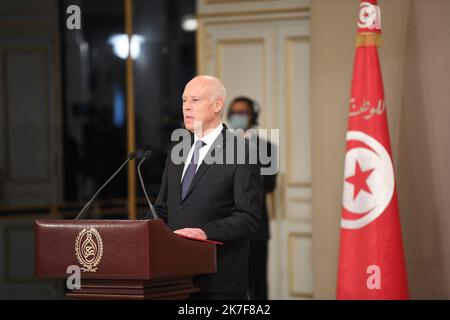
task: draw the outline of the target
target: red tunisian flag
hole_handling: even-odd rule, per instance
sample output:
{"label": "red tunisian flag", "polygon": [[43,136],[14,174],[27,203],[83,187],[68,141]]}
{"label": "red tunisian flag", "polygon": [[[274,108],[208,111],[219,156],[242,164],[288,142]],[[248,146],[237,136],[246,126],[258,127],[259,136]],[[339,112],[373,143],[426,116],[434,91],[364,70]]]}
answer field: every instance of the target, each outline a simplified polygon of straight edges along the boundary
{"label": "red tunisian flag", "polygon": [[339,265],[337,291],[337,299],[408,299],[408,290],[396,189],[386,111],[386,106],[377,48],[381,40],[381,14],[376,0],[361,1],[358,25],[357,45],[351,96],[350,102],[345,164]]}

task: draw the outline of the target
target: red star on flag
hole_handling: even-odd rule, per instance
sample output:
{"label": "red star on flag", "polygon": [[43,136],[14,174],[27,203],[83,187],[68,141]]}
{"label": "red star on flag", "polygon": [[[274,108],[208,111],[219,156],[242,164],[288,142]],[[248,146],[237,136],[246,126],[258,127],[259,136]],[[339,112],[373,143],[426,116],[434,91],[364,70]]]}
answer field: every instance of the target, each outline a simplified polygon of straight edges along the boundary
{"label": "red star on flag", "polygon": [[362,171],[359,163],[356,159],[355,170],[355,171],[354,175],[347,178],[344,180],[347,182],[354,185],[354,191],[353,200],[355,200],[359,194],[361,190],[363,190],[370,194],[372,194],[372,193],[367,183],[367,180],[372,173],[375,169],[371,169],[364,171]]}

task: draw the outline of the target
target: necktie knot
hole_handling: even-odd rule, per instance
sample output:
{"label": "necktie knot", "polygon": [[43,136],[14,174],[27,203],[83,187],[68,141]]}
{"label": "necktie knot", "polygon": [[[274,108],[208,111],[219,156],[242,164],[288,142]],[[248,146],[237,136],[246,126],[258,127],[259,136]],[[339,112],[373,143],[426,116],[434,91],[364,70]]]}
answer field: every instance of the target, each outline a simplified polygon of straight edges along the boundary
{"label": "necktie knot", "polygon": [[197,141],[194,146],[194,151],[191,159],[191,163],[196,164],[198,164],[199,156],[199,151],[206,143],[201,140],[197,140]]}
{"label": "necktie knot", "polygon": [[201,148],[206,144],[205,142],[201,140],[197,140],[197,142],[195,144],[195,149],[199,150]]}

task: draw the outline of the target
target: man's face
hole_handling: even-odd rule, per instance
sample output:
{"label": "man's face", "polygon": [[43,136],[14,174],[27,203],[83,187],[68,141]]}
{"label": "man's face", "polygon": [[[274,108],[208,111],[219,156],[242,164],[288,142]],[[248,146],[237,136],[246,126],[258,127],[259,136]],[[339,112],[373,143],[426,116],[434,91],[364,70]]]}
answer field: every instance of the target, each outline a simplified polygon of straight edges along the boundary
{"label": "man's face", "polygon": [[196,126],[196,131],[198,125],[201,124],[204,129],[207,129],[209,124],[214,121],[217,116],[215,110],[215,98],[210,95],[208,88],[208,84],[200,79],[192,79],[186,86],[182,96],[183,104],[183,113],[185,126],[189,131],[194,132],[194,122]]}

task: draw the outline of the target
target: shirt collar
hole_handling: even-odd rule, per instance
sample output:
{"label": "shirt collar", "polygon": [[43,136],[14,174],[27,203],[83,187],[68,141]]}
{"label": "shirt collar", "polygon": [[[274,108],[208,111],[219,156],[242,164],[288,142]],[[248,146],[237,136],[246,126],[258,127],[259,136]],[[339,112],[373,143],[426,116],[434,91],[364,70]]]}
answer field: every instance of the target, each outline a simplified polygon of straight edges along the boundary
{"label": "shirt collar", "polygon": [[[223,129],[223,125],[221,122],[217,127],[201,138],[201,139],[206,145],[210,146],[216,139],[219,136]],[[194,145],[200,138],[196,135],[194,135]]]}

